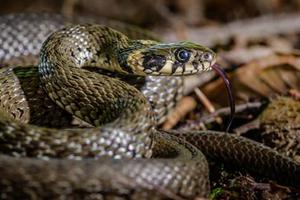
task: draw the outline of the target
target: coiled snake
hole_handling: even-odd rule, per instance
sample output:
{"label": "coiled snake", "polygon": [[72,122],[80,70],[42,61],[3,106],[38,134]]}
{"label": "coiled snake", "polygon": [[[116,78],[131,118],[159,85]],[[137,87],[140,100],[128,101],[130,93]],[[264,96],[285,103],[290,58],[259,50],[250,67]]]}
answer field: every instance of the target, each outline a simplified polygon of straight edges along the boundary
{"label": "coiled snake", "polygon": [[[215,62],[215,54],[210,50],[194,43],[184,42],[165,44],[149,40],[133,40],[109,27],[95,24],[71,25],[52,34],[48,37],[41,48],[38,67],[17,67],[11,63],[24,63],[31,57],[34,61],[41,43],[50,33],[64,26],[59,16],[23,14],[3,16],[0,20],[1,34],[0,61],[2,65],[0,72],[0,146],[2,154],[0,158],[0,185],[1,199],[66,199],[153,199],[170,198],[175,199],[205,197],[209,194],[208,164],[199,149],[208,157],[245,168],[294,186],[300,186],[300,168],[299,164],[258,143],[232,135],[211,131],[187,133],[172,132],[172,134],[156,130],[157,120],[154,113],[158,114],[158,120],[163,118],[173,105],[175,99],[180,98],[182,80],[178,77],[160,77],[155,75],[177,75],[192,74],[209,70]],[[84,128],[72,127],[73,115],[93,126]],[[132,74],[141,75],[137,80],[145,83],[140,88],[144,95],[133,86],[122,81],[136,82]],[[111,78],[106,70],[117,71],[127,75]]]}

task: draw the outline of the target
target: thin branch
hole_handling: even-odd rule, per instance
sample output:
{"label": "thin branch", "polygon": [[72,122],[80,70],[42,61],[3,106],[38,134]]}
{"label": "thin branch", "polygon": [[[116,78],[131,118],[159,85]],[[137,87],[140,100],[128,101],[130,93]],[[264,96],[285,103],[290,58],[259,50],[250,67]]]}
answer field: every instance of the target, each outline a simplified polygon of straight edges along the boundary
{"label": "thin branch", "polygon": [[[284,15],[269,15],[256,18],[248,20],[240,20],[221,26],[215,26],[200,28],[192,28],[186,30],[187,38],[193,41],[209,47],[211,47],[217,44],[225,44],[229,42],[233,37],[240,38],[247,40],[251,40],[255,39],[260,38],[270,37],[270,35],[286,34],[293,33],[300,33],[300,14],[286,14]],[[163,37],[165,41],[169,41],[172,42],[177,40],[176,34],[171,31],[164,31]]]}
{"label": "thin branch", "polygon": [[[208,115],[206,115],[197,120],[191,121],[184,125],[178,128],[180,130],[189,130],[197,128],[199,125],[200,124],[207,124],[211,123],[215,121],[217,116],[218,117],[223,116],[230,115],[230,107],[225,107],[227,108],[222,108]],[[239,113],[251,111],[254,109],[260,109],[264,104],[261,102],[251,102],[253,103],[248,103],[236,106],[236,113]]]}

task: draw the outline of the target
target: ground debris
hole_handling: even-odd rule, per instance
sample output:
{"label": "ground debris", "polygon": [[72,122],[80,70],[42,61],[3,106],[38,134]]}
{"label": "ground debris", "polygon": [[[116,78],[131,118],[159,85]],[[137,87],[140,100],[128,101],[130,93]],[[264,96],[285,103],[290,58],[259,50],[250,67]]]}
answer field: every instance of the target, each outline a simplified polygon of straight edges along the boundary
{"label": "ground debris", "polygon": [[262,130],[262,134],[261,135],[264,143],[273,148],[294,159],[300,163],[300,101],[296,100],[290,97],[279,97],[274,99],[273,99],[267,107],[259,117]]}

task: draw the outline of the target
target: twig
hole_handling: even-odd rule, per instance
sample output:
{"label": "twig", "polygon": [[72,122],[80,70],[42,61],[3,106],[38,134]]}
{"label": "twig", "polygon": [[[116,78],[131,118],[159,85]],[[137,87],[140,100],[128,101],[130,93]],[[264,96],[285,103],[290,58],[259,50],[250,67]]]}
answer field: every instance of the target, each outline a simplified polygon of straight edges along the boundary
{"label": "twig", "polygon": [[205,72],[207,73],[198,74],[200,75],[195,75],[184,77],[184,89],[183,93],[186,95],[192,92],[196,87],[200,87],[205,84],[212,80],[216,75],[214,72]]}
{"label": "twig", "polygon": [[[202,123],[207,124],[215,121],[215,118],[219,116],[225,116],[230,114],[230,107],[225,107],[227,108],[222,108],[208,115],[206,115],[197,120],[187,122],[189,123],[177,128],[180,130],[186,130],[197,129],[198,125]],[[248,103],[236,106],[236,113],[239,113],[251,111],[254,109],[260,109],[264,104],[261,102],[255,102],[251,103]]]}
{"label": "twig", "polygon": [[[199,88],[195,88],[194,90],[197,96],[208,111],[209,113],[213,113],[215,112],[215,108],[211,102],[206,96]],[[216,120],[220,125],[222,123],[222,119],[220,117],[216,117],[215,121]],[[203,125],[205,126],[204,123]]]}
{"label": "twig", "polygon": [[209,113],[211,113],[215,112],[215,108],[208,98],[206,96],[199,88],[195,88],[194,90],[196,94],[199,99],[203,104],[205,106]]}
{"label": "twig", "polygon": [[255,120],[241,126],[233,130],[233,132],[237,134],[237,135],[241,135],[249,131],[250,130],[259,128],[260,124],[258,119],[255,119]]}
{"label": "twig", "polygon": [[180,100],[174,110],[171,114],[167,119],[165,123],[163,124],[162,129],[164,130],[168,130],[172,128],[183,118],[190,112],[196,108],[197,103],[194,98],[187,96]]}
{"label": "twig", "polygon": [[[241,38],[245,40],[253,40],[259,38],[269,37],[270,35],[287,34],[292,33],[296,33],[300,32],[300,14],[286,14],[284,15],[269,15],[248,20],[240,20],[221,26],[198,28],[190,29],[186,30],[188,38],[193,41],[209,47],[212,47],[217,44],[226,44],[231,38],[236,37]],[[171,31],[165,31],[163,36],[164,40],[172,42],[177,40],[176,34]]]}

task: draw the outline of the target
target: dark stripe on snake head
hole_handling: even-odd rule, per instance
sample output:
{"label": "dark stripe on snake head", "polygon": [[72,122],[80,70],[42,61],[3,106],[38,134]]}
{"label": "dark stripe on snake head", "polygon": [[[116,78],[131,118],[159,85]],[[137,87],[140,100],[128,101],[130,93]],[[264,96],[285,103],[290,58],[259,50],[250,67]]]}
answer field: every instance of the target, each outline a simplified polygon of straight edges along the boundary
{"label": "dark stripe on snake head", "polygon": [[149,55],[145,55],[143,58],[143,64],[144,70],[147,74],[147,71],[151,72],[158,72],[165,66],[166,62],[166,57],[162,55],[156,55],[153,54]]}
{"label": "dark stripe on snake head", "polygon": [[122,69],[123,70],[129,73],[129,74],[133,74],[132,68],[129,66],[127,62],[123,62],[119,64],[121,65],[120,66]]}
{"label": "dark stripe on snake head", "polygon": [[129,66],[127,61],[128,57],[128,53],[125,53],[121,54],[121,53],[119,54],[123,56],[122,57],[120,56],[118,57],[118,61],[121,68],[121,69],[130,74],[133,74],[132,68]]}
{"label": "dark stripe on snake head", "polygon": [[206,70],[205,69],[204,63],[202,62],[200,62],[200,63],[202,67],[202,71]]}
{"label": "dark stripe on snake head", "polygon": [[199,69],[198,68],[199,63],[197,61],[193,61],[192,64],[195,70]]}
{"label": "dark stripe on snake head", "polygon": [[177,70],[180,66],[182,69],[182,73],[184,73],[185,69],[185,67],[183,63],[176,60],[172,65],[172,74],[174,74]]}

